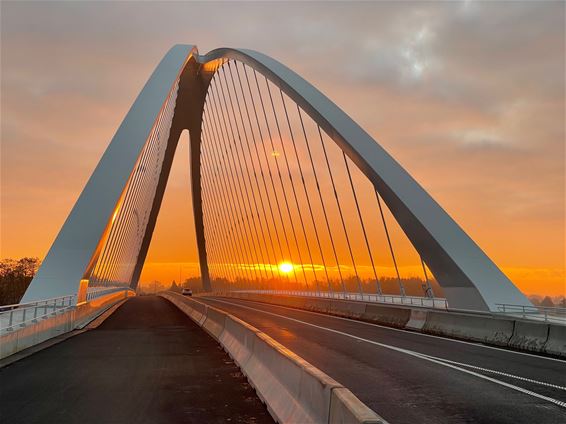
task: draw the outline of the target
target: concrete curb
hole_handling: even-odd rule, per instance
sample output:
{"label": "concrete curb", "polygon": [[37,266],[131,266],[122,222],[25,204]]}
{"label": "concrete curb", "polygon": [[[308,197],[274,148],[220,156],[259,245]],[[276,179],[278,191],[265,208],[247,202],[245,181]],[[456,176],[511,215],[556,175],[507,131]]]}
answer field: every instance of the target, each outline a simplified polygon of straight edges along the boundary
{"label": "concrete curb", "polygon": [[221,293],[217,295],[232,298],[237,298],[301,309],[371,322],[392,327],[401,328],[446,337],[477,342],[524,351],[548,354],[562,358],[566,358],[566,326],[526,320],[512,317],[469,313],[457,311],[441,311],[415,307],[377,304],[355,301],[331,299],[301,298],[297,296],[275,295],[266,295],[250,293],[236,293]]}
{"label": "concrete curb", "polygon": [[[232,315],[213,307],[174,293],[160,294],[188,315],[211,335],[231,356],[254,388],[272,416],[278,423],[386,423],[386,421],[365,405],[346,388],[262,332]],[[195,311],[202,314],[203,306],[206,318],[201,322],[195,318]]]}

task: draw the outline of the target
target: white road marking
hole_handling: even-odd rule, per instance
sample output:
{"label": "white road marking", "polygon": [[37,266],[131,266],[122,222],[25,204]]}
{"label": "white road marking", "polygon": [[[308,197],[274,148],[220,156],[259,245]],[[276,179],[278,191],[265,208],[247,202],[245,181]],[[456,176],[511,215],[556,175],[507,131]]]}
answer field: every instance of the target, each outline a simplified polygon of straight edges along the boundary
{"label": "white road marking", "polygon": [[490,369],[476,366],[446,359],[444,358],[439,358],[424,354],[421,353],[422,356],[431,357],[429,358],[439,359],[445,362],[460,366],[478,370],[484,372],[491,373],[526,382],[545,386],[560,390],[566,391],[566,387],[557,385],[551,383],[543,382],[531,379],[524,377],[518,376],[500,371]]}
{"label": "white road marking", "polygon": [[[561,401],[532,391],[467,369],[457,365],[448,360],[393,346],[367,339],[327,327],[321,326],[297,319],[262,310],[223,300],[213,299],[212,301],[231,305],[255,311],[285,319],[330,332],[337,334],[384,348],[402,353],[443,366],[454,369],[481,379],[489,381],[502,386],[537,398],[554,404],[566,409],[566,402]],[[536,381],[531,379],[530,382],[542,385],[550,385],[550,383]],[[563,388],[559,386],[560,389],[565,389]]]}
{"label": "white road marking", "polygon": [[[236,298],[235,300],[243,300],[244,302],[248,302],[265,306],[267,305],[294,311],[298,311],[303,313],[312,314],[334,319],[347,321],[365,325],[377,327],[388,330],[411,334],[418,336],[439,339],[444,341],[464,344],[482,348],[495,350],[511,354],[521,355],[542,360],[557,361],[555,362],[566,363],[566,360],[555,358],[513,350],[482,344],[478,342],[473,342],[456,339],[413,331],[377,324],[352,318],[342,317],[321,312],[312,311],[280,305],[245,299]],[[221,301],[216,298],[208,298],[214,301]],[[236,303],[231,303],[235,305],[241,305]]]}

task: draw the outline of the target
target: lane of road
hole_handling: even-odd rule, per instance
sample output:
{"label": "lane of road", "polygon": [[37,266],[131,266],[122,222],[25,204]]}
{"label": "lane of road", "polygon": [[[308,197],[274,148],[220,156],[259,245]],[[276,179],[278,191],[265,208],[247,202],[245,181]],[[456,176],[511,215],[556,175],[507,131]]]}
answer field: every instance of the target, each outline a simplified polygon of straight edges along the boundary
{"label": "lane of road", "polygon": [[235,364],[213,339],[173,305],[162,297],[132,297],[96,329],[83,333],[0,369],[0,423],[93,423],[226,423],[273,423],[268,412]]}
{"label": "lane of road", "polygon": [[454,423],[458,422],[491,423],[566,423],[566,361],[527,354],[458,341],[290,308],[236,299],[206,297],[199,300],[229,312],[263,331],[350,389],[366,404],[392,423]]}

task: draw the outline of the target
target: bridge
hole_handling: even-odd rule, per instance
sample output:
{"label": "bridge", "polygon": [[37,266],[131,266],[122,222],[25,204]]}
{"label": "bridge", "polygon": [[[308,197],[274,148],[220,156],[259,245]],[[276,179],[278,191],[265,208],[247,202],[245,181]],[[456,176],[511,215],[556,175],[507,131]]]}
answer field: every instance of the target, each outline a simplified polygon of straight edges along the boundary
{"label": "bridge", "polygon": [[[222,48],[201,56],[195,46],[177,44],[161,60],[127,114],[70,213],[20,304],[0,307],[0,409],[10,422],[217,422],[233,419],[242,422],[563,422],[566,417],[566,310],[533,306],[496,265],[409,173],[351,118],[311,84],[278,61],[253,50]],[[190,182],[202,287],[193,287],[193,298],[166,291],[158,296],[136,296],[136,291],[156,223],[179,138],[185,130],[190,135]],[[420,277],[403,277],[406,256],[412,255]]]}

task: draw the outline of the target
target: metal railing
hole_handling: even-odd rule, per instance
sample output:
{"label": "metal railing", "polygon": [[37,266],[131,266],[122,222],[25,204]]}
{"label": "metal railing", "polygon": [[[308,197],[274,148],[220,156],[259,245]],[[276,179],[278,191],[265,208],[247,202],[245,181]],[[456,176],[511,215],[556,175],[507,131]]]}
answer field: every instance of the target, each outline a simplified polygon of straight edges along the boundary
{"label": "metal railing", "polygon": [[496,304],[498,310],[497,314],[506,315],[517,317],[521,317],[526,319],[537,320],[548,322],[566,323],[566,308],[562,307],[531,306],[526,306],[509,304]]}
{"label": "metal railing", "polygon": [[347,300],[367,301],[365,302],[392,304],[414,306],[428,308],[443,309],[448,310],[448,305],[446,299],[442,298],[431,298],[411,296],[364,294],[352,292],[329,292],[323,291],[319,292],[292,290],[238,290],[238,292],[243,293],[272,294],[278,294],[295,296],[340,299]]}
{"label": "metal railing", "polygon": [[0,306],[0,332],[12,331],[20,327],[24,327],[31,322],[37,322],[42,319],[59,314],[73,308],[76,303],[76,295],[68,295],[55,298],[20,304]]}
{"label": "metal railing", "polygon": [[[31,323],[36,323],[43,319],[58,315],[75,307],[77,303],[77,295],[73,294],[50,299],[33,302],[0,306],[0,333],[14,331],[24,327]],[[127,287],[90,287],[87,292],[86,301],[90,301],[97,298],[116,292],[131,290]]]}
{"label": "metal railing", "polygon": [[131,290],[129,287],[88,287],[86,301],[89,301],[105,295],[110,294],[115,292]]}

